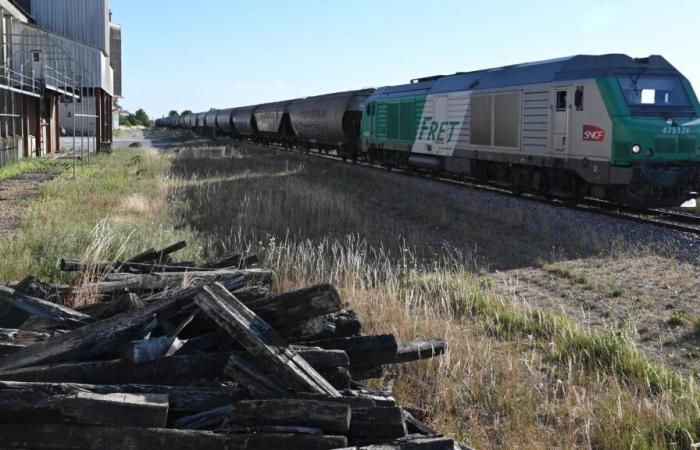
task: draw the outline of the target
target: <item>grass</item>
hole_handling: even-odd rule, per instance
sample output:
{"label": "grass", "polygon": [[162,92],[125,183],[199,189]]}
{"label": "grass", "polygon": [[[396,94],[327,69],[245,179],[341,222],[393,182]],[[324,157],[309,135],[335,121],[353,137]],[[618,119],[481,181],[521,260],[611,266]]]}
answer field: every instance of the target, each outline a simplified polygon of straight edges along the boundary
{"label": "grass", "polygon": [[[72,179],[72,173],[64,173],[57,178],[42,185],[40,199],[31,203],[22,222],[20,232],[0,236],[0,252],[4,255],[0,262],[0,280],[16,280],[30,274],[49,281],[69,281],[68,275],[57,270],[57,262],[60,257],[81,257],[92,242],[100,236],[109,236],[110,243],[100,247],[101,251],[96,257],[111,258],[124,254],[137,253],[146,248],[164,246],[182,238],[193,239],[186,231],[175,230],[174,225],[163,220],[162,207],[168,192],[168,182],[163,175],[168,169],[168,161],[153,153],[146,153],[130,150],[117,150],[113,156],[98,156]],[[193,241],[188,256],[198,255],[197,243]]]}
{"label": "grass", "polygon": [[[449,351],[442,358],[400,367],[373,383],[378,388],[392,383],[399,400],[429,410],[429,424],[480,449],[521,448],[525,449],[566,448],[622,449],[687,448],[700,434],[699,398],[692,381],[652,362],[635,349],[630,331],[626,326],[600,331],[586,329],[561,314],[532,308],[493,294],[490,276],[479,274],[479,254],[470,246],[441,245],[432,234],[435,227],[447,226],[443,206],[414,199],[426,209],[425,216],[401,209],[385,211],[366,192],[392,192],[383,175],[343,173],[343,169],[319,169],[300,160],[270,153],[228,152],[229,158],[180,158],[172,160],[150,152],[120,150],[109,159],[99,158],[74,181],[62,178],[43,185],[43,198],[30,206],[19,235],[0,238],[0,248],[6,256],[0,263],[0,275],[7,280],[35,272],[47,279],[66,279],[54,268],[58,256],[114,257],[185,238],[193,244],[181,258],[214,257],[233,252],[258,252],[266,266],[278,272],[276,290],[286,290],[324,281],[335,283],[347,305],[358,312],[368,333],[395,333],[399,339],[440,336],[449,342]],[[575,281],[579,277],[564,264],[551,273]],[[543,255],[532,255],[533,264]]]}
{"label": "grass", "polygon": [[0,180],[4,180],[16,177],[25,173],[32,172],[46,172],[44,171],[60,172],[66,170],[70,167],[70,161],[60,160],[53,160],[42,158],[27,158],[19,161],[19,162],[0,167]]}
{"label": "grass", "polygon": [[[442,432],[459,437],[478,448],[687,448],[692,437],[700,435],[697,394],[691,381],[652,361],[635,349],[630,330],[624,327],[606,331],[584,329],[570,319],[554,312],[533,309],[496,296],[490,289],[491,279],[476,274],[478,260],[470,249],[442,246],[425,252],[426,231],[411,228],[407,218],[373,209],[361,186],[390,195],[391,186],[374,187],[377,181],[363,175],[338,173],[281,155],[268,153],[256,154],[243,151],[231,158],[184,158],[173,162],[173,171],[182,180],[177,184],[175,210],[178,219],[198,232],[212,254],[244,249],[262,254],[264,264],[277,272],[280,291],[323,281],[335,283],[348,305],[358,311],[368,332],[396,334],[401,339],[437,336],[447,339],[451,349],[443,358],[399,369],[377,385],[392,379],[399,399],[431,411],[430,423]],[[588,281],[563,263],[548,266],[552,274],[582,284]],[[417,200],[439,224],[441,213],[438,205]]]}

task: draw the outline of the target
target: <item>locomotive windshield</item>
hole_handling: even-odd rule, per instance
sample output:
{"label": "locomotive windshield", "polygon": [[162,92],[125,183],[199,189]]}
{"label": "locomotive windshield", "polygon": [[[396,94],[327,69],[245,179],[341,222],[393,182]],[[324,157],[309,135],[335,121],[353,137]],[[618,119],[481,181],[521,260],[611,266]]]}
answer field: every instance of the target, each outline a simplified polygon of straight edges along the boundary
{"label": "locomotive windshield", "polygon": [[617,78],[626,100],[633,112],[648,113],[689,113],[694,113],[693,106],[680,77],[672,75],[619,74]]}

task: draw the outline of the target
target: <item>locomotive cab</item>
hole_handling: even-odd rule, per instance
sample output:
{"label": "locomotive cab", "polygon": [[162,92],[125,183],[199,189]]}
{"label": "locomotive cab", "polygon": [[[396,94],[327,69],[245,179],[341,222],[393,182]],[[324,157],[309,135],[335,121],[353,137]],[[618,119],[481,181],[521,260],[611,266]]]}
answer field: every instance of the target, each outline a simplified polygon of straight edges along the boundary
{"label": "locomotive cab", "polygon": [[617,201],[630,204],[641,204],[647,206],[678,206],[687,200],[697,196],[700,189],[700,104],[688,80],[675,69],[653,70],[642,68],[638,71],[622,72],[600,80],[600,89],[604,93],[613,124],[613,142],[611,165],[631,168],[631,178],[630,183],[612,193]]}

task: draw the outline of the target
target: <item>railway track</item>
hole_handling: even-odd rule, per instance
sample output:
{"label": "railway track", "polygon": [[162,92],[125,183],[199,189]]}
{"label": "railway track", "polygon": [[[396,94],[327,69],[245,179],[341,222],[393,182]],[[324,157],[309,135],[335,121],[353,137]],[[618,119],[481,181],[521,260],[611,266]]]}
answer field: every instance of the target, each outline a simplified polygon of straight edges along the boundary
{"label": "railway track", "polygon": [[[470,180],[433,176],[425,173],[397,168],[388,168],[379,164],[375,164],[364,161],[358,161],[353,164],[370,168],[375,170],[390,171],[408,176],[416,176],[438,182],[461,186],[473,189],[491,192],[506,196],[515,197],[534,202],[547,204],[552,206],[583,211],[617,219],[652,225],[664,228],[700,236],[700,215],[663,209],[655,209],[639,210],[592,198],[588,198],[581,202],[572,203],[564,199],[548,199],[532,194],[517,194],[505,188],[497,186],[480,183]],[[235,141],[251,146],[255,146],[270,149],[289,151],[309,156],[343,162],[348,162],[336,155],[314,151],[302,151],[298,149],[290,149],[281,145],[261,144],[245,141]]]}

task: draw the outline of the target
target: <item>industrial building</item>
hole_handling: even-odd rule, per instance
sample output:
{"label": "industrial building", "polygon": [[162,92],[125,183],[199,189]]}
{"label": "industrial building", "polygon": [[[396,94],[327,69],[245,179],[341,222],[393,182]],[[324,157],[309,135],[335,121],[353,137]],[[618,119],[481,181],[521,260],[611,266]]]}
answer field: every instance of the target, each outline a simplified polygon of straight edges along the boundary
{"label": "industrial building", "polygon": [[0,166],[25,158],[61,152],[61,134],[92,136],[92,149],[107,150],[111,149],[114,99],[121,96],[121,27],[112,23],[108,0],[0,0]]}

